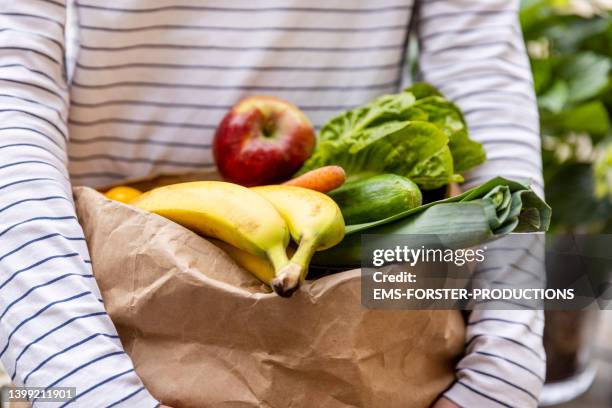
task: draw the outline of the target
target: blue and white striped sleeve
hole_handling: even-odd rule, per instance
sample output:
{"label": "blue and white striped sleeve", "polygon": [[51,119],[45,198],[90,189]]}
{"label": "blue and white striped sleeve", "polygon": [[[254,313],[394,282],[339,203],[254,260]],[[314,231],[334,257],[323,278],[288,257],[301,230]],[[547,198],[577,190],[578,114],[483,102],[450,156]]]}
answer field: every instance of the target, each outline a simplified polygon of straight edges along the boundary
{"label": "blue and white striped sleeve", "polygon": [[[499,174],[513,179],[531,180],[535,191],[542,195],[543,186],[538,116],[530,68],[523,41],[518,18],[519,0],[424,0],[420,2],[416,21],[420,47],[419,65],[423,79],[434,84],[447,96],[455,101],[464,111],[471,136],[483,144],[487,154],[487,162],[466,176],[466,186],[471,187]],[[471,313],[467,333],[467,351],[457,368],[457,381],[444,395],[462,407],[536,407],[545,371],[545,358],[542,343],[543,321],[541,311],[478,310]]]}
{"label": "blue and white striped sleeve", "polygon": [[68,404],[48,404],[52,406],[109,406],[118,401],[137,407],[155,407],[157,403],[144,388],[122,346],[112,323],[105,311],[94,278],[83,233],[76,217],[66,165],[68,94],[66,86],[64,56],[64,37],[66,6],[64,0],[21,0],[0,2],[0,350],[0,360],[15,384],[42,387],[55,386],[76,387],[77,398]]}

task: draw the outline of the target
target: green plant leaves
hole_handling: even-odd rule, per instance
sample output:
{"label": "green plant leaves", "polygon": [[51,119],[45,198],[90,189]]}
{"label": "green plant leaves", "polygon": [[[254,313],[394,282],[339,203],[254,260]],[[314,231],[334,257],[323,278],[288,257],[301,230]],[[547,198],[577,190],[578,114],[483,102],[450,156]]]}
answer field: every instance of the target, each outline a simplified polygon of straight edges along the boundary
{"label": "green plant leaves", "polygon": [[542,94],[547,88],[550,84],[552,77],[552,72],[553,64],[550,59],[532,59],[531,61],[532,73],[534,81],[534,88],[537,94]]}
{"label": "green plant leaves", "polygon": [[569,99],[569,88],[566,82],[562,80],[557,80],[551,88],[545,93],[538,98],[538,104],[540,108],[545,109],[553,113],[560,113],[563,109]]}
{"label": "green plant leaves", "polygon": [[569,163],[560,166],[555,174],[546,181],[546,195],[549,202],[554,203],[554,210],[552,218],[554,230],[572,230],[578,228],[584,233],[591,232],[600,220],[605,219],[610,210],[610,204],[597,200],[594,194],[594,179],[592,166],[586,163]]}
{"label": "green plant leaves", "polygon": [[600,135],[605,135],[610,129],[610,122],[606,108],[601,101],[597,100],[585,103],[567,111],[560,115],[561,124],[564,128],[572,130],[576,132],[585,132]]}
{"label": "green plant leaves", "polygon": [[595,189],[595,194],[597,198],[607,200],[610,205],[612,205],[612,141],[611,141],[604,145],[600,155],[596,161],[594,167]]}
{"label": "green plant leaves", "polygon": [[607,134],[610,130],[610,121],[608,111],[602,102],[598,100],[594,100],[574,107],[566,109],[555,114],[543,112],[541,120],[545,129],[549,132],[553,132],[557,134],[562,134],[569,131],[577,133],[583,132],[591,134],[595,140],[602,136]]}
{"label": "green plant leaves", "polygon": [[[612,63],[610,59],[590,52],[583,52],[562,59],[541,61],[535,64],[538,68],[540,91],[538,101],[539,107],[554,113],[559,113],[564,109],[578,103],[597,97],[609,85],[609,75],[612,68]],[[548,88],[543,86],[547,74],[550,81],[554,74],[554,80]],[[551,65],[555,63],[556,69]]]}
{"label": "green plant leaves", "polygon": [[612,204],[610,200],[612,163],[595,153],[605,151],[605,145],[612,135],[612,19],[609,11],[587,18],[572,14],[568,0],[522,0],[520,17],[525,39],[531,52],[531,62],[540,113],[542,133],[546,136],[542,154],[546,184],[546,195],[554,209],[552,222],[554,230],[609,231],[612,227]]}
{"label": "green plant leaves", "polygon": [[606,86],[609,80],[608,76],[612,65],[610,59],[590,52],[583,52],[567,58],[564,62],[560,71],[561,77],[565,78],[568,88],[570,102],[579,102],[597,96]]}

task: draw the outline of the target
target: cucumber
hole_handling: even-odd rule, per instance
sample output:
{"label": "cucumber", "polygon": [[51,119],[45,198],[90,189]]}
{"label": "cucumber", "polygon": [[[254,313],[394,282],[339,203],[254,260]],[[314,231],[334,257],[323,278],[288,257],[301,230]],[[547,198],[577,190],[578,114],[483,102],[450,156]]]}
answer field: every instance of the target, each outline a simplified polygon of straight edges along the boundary
{"label": "cucumber", "polygon": [[346,224],[352,225],[375,221],[386,218],[401,212],[420,206],[422,202],[422,195],[417,185],[409,179],[393,174],[384,174],[349,182],[327,194],[339,205]]}

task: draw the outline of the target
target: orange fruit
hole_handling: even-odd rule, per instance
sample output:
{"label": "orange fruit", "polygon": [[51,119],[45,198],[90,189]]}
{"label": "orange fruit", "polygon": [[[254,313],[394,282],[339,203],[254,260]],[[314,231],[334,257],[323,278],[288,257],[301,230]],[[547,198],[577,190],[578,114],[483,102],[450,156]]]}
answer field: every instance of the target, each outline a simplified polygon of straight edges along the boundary
{"label": "orange fruit", "polygon": [[104,194],[107,198],[124,203],[129,203],[143,193],[139,190],[131,187],[125,186],[118,186],[111,189]]}

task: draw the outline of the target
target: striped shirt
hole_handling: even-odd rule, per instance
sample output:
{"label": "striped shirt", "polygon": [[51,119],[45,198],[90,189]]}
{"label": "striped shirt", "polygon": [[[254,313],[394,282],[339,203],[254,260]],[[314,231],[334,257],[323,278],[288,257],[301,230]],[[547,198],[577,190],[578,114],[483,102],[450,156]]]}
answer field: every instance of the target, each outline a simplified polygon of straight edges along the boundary
{"label": "striped shirt", "polygon": [[[0,7],[0,359],[14,382],[31,386],[76,386],[80,395],[70,406],[156,406],[156,402],[142,386],[105,310],[93,277],[87,247],[77,220],[71,194],[71,184],[101,186],[130,177],[197,171],[213,165],[211,143],[216,125],[228,109],[242,97],[258,94],[273,94],[298,104],[318,127],[335,114],[384,94],[398,91],[408,78],[406,47],[411,20],[420,42],[419,64],[422,78],[437,86],[464,109],[472,137],[484,144],[489,161],[465,177],[468,187],[496,175],[533,180],[537,192],[542,190],[538,119],[529,66],[517,18],[518,0],[401,0],[78,0],[76,7],[78,49],[67,40],[67,0],[3,0]],[[535,407],[544,375],[541,312],[477,311],[471,314],[467,340],[468,352],[458,366],[457,381],[445,394],[461,406],[498,406]],[[70,80],[66,61],[75,61]]]}

